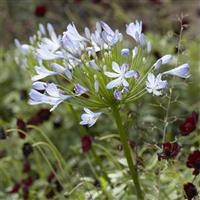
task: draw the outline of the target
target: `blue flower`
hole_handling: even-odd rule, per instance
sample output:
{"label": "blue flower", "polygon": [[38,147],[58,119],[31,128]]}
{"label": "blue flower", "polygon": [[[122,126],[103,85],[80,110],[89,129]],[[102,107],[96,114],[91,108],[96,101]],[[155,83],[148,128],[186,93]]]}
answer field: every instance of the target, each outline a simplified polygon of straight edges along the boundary
{"label": "blue flower", "polygon": [[88,125],[90,127],[94,125],[99,117],[102,113],[100,112],[95,113],[88,109],[89,108],[84,108],[85,113],[81,115],[81,120],[83,120],[79,123],[82,125]]}
{"label": "blue flower", "polygon": [[131,36],[131,37],[135,39],[135,41],[141,45],[141,46],[145,46],[146,45],[146,41],[145,36],[142,32],[142,22],[135,21],[135,23],[133,22],[128,25],[126,25],[126,33]]}
{"label": "blue flower", "polygon": [[63,74],[64,75],[70,80],[72,80],[72,75],[69,69],[66,68],[56,63],[51,63],[51,64],[53,71],[59,74]]}
{"label": "blue flower", "polygon": [[56,34],[52,25],[49,23],[47,26],[47,28],[50,38],[45,37],[41,39],[43,40],[42,41],[38,48],[36,48],[36,55],[41,59],[46,60],[50,60],[63,58],[63,54],[59,49],[61,46],[61,37],[56,35]]}
{"label": "blue flower", "polygon": [[183,78],[188,78],[189,76],[189,65],[187,64],[184,64],[180,65],[180,66],[168,71],[162,73],[163,75],[165,74],[177,76]]}
{"label": "blue flower", "polygon": [[57,72],[51,71],[46,68],[42,65],[40,66],[35,66],[35,69],[37,73],[37,75],[35,75],[32,77],[32,81],[37,81],[42,79],[48,76],[55,75],[57,74]]}
{"label": "blue flower", "polygon": [[101,21],[100,20],[100,24],[101,26],[103,31],[102,32],[102,37],[106,43],[107,44],[110,46],[116,45],[115,44],[119,41],[121,41],[123,37],[121,33],[120,34],[118,30],[115,30],[115,33],[105,22]]}
{"label": "blue flower", "polygon": [[64,94],[64,91],[61,90],[57,88],[57,86],[53,83],[49,83],[51,84],[47,84],[45,92],[47,93],[41,93],[34,89],[31,89],[30,93],[29,94],[30,99],[29,100],[29,104],[33,105],[40,104],[49,104],[53,106],[50,111],[52,111],[61,103],[66,100],[70,98],[72,96]]}
{"label": "blue flower", "polygon": [[81,96],[83,94],[87,93],[89,90],[88,89],[84,87],[79,84],[75,84],[74,91],[75,91],[75,95],[77,96]]}
{"label": "blue flower", "polygon": [[131,54],[130,53],[129,49],[125,48],[121,50],[121,54],[122,56],[127,57]]}
{"label": "blue flower", "polygon": [[147,76],[148,81],[146,81],[146,88],[149,93],[154,93],[152,94],[158,96],[162,95],[162,94],[161,90],[166,88],[168,84],[166,80],[161,80],[161,74],[158,74],[156,78],[155,75],[152,73],[148,73],[148,78]]}
{"label": "blue flower", "polygon": [[66,68],[65,68],[62,66],[56,63],[51,63],[52,69],[54,70],[49,70],[42,65],[40,66],[35,66],[35,69],[37,73],[38,74],[32,77],[32,81],[37,81],[42,79],[48,76],[56,75],[58,74],[62,74],[66,76],[70,81],[72,78],[71,72]]}
{"label": "blue flower", "polygon": [[116,79],[108,83],[106,86],[107,89],[111,89],[115,87],[117,87],[123,85],[124,87],[128,87],[129,85],[129,84],[126,80],[126,78],[130,78],[134,76],[135,72],[136,71],[130,70],[128,72],[128,65],[126,64],[124,64],[120,67],[116,62],[112,62],[112,68],[114,72],[104,72],[105,75],[112,78],[116,78]]}
{"label": "blue flower", "polygon": [[121,99],[122,101],[122,94],[119,90],[115,90],[114,93],[114,95],[115,99],[120,101]]}
{"label": "blue flower", "polygon": [[156,71],[161,65],[169,64],[172,60],[172,55],[168,54],[164,56],[157,60],[155,64],[153,66]]}

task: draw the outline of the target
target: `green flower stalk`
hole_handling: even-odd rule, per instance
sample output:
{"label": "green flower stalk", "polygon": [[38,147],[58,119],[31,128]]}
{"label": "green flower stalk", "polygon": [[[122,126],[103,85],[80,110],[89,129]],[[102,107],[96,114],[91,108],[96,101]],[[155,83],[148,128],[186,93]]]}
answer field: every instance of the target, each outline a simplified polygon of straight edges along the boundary
{"label": "green flower stalk", "polygon": [[35,57],[35,62],[37,63],[34,67],[36,72],[32,77],[33,84],[29,96],[29,102],[31,105],[42,104],[47,104],[52,105],[51,112],[61,103],[67,101],[69,104],[82,106],[85,112],[81,116],[81,120],[80,124],[90,127],[94,125],[103,112],[107,110],[112,110],[112,114],[116,122],[121,141],[124,147],[124,152],[137,193],[138,199],[144,199],[139,182],[139,176],[133,162],[127,141],[128,136],[125,132],[119,111],[121,106],[134,102],[147,93],[151,93],[156,96],[161,96],[163,92],[168,86],[168,81],[162,79],[168,75],[172,75],[187,79],[189,75],[189,65],[185,64],[164,72],[159,72],[161,65],[168,65],[173,63],[173,57],[170,55],[163,56],[154,63],[152,63],[150,58],[151,44],[142,32],[142,22],[133,22],[126,26],[126,33],[131,39],[127,47],[127,39],[117,30],[113,31],[105,22],[100,21],[96,23],[96,29],[93,33],[86,27],[84,35],[79,34],[74,24],[69,24],[62,36],[57,36],[51,24],[47,24],[47,30],[41,24],[36,35],[30,38],[30,45],[25,44],[21,44],[16,40],[17,47],[25,59],[25,63],[29,63],[29,57]]}

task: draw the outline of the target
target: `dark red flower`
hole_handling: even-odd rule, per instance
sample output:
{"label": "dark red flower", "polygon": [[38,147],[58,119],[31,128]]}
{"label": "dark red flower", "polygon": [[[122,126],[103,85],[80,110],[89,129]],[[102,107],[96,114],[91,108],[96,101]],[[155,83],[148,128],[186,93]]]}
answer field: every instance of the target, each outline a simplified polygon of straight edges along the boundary
{"label": "dark red flower", "polygon": [[74,0],[75,5],[76,4],[80,4],[83,0]]}
{"label": "dark red flower", "polygon": [[[23,132],[27,132],[27,130],[26,123],[21,119],[17,119],[17,120],[16,124],[18,129],[22,130]],[[20,138],[24,139],[26,136],[25,134],[20,131],[18,131],[18,134]]]}
{"label": "dark red flower", "polygon": [[190,134],[190,133],[196,129],[196,127],[198,120],[198,113],[194,112],[192,112],[192,114],[187,117],[184,122],[185,123],[182,123],[179,127],[179,129],[181,133],[181,135],[185,136]]}
{"label": "dark red flower", "polygon": [[47,180],[50,184],[52,181],[55,177],[55,176],[54,172],[50,172],[50,173],[47,178]]}
{"label": "dark red flower", "polygon": [[91,137],[87,135],[83,136],[81,139],[81,143],[82,151],[85,153],[89,151],[91,149],[92,143]]}
{"label": "dark red flower", "polygon": [[44,17],[47,11],[47,9],[45,5],[43,4],[36,6],[34,13],[37,17]]}
{"label": "dark red flower", "polygon": [[200,151],[198,150],[195,151],[190,154],[189,153],[188,159],[186,163],[187,167],[192,168],[194,168],[193,175],[198,175],[200,171]]}
{"label": "dark red flower", "polygon": [[34,178],[30,176],[26,178],[27,179],[22,180],[22,184],[28,187],[32,185],[34,181]]}
{"label": "dark red flower", "polygon": [[102,0],[92,0],[92,2],[96,4],[101,3]]}
{"label": "dark red flower", "polygon": [[17,193],[21,187],[21,184],[19,183],[15,183],[15,184],[9,192],[9,193],[13,194],[11,193]]}
{"label": "dark red flower", "polygon": [[27,157],[33,152],[33,148],[31,144],[27,142],[26,144],[25,142],[22,148],[22,151],[25,158],[29,158]]}
{"label": "dark red flower", "polygon": [[43,122],[48,120],[50,118],[51,114],[50,110],[45,108],[40,109],[32,118],[30,118],[27,122],[27,124],[30,125],[37,125],[43,123]]}
{"label": "dark red flower", "polygon": [[2,128],[0,128],[0,140],[2,140],[6,139],[6,134],[4,129]]}
{"label": "dark red flower", "polygon": [[160,153],[158,153],[158,160],[165,159],[172,159],[176,157],[180,150],[180,147],[177,142],[172,143],[168,142],[167,142],[163,144],[162,145],[162,152]]}
{"label": "dark red flower", "polygon": [[150,2],[157,5],[161,5],[162,4],[162,0],[149,0]]}
{"label": "dark red flower", "polygon": [[189,183],[184,184],[183,188],[185,192],[186,196],[186,197],[188,200],[192,200],[194,197],[198,195],[198,193],[196,187],[193,183],[187,182]]}
{"label": "dark red flower", "polygon": [[50,185],[48,185],[45,190],[45,195],[47,199],[52,199],[54,197],[55,193],[54,188]]}
{"label": "dark red flower", "polygon": [[29,186],[24,185],[22,186],[23,196],[23,200],[28,200],[29,198]]}
{"label": "dark red flower", "polygon": [[27,159],[26,158],[23,162],[23,168],[22,172],[25,173],[29,172],[31,168],[31,165],[29,160]]}

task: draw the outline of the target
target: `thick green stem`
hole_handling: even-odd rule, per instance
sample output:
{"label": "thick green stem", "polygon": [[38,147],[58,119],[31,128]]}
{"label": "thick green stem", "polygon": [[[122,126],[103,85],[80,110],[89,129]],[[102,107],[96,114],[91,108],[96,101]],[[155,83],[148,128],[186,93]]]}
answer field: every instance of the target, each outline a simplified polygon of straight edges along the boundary
{"label": "thick green stem", "polygon": [[123,126],[121,118],[119,111],[117,107],[113,107],[112,109],[113,113],[113,116],[116,122],[117,126],[121,141],[123,145],[124,149],[124,153],[127,160],[130,172],[135,186],[137,198],[139,200],[143,200],[143,194],[141,190],[139,180],[137,171],[133,163],[133,162],[130,150],[128,143],[128,139]]}

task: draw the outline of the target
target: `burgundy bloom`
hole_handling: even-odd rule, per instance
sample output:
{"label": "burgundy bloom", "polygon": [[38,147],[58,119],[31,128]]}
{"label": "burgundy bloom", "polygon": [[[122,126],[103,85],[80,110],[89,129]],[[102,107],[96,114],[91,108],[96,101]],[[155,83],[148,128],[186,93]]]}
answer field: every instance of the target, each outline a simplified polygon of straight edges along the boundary
{"label": "burgundy bloom", "polygon": [[33,152],[33,148],[31,144],[27,142],[26,144],[25,142],[22,148],[22,151],[25,158],[29,158],[27,157]]}
{"label": "burgundy bloom", "polygon": [[184,122],[185,123],[182,123],[179,127],[179,129],[181,133],[181,135],[185,136],[190,134],[190,133],[196,129],[196,127],[198,120],[198,113],[194,112],[192,112],[192,114],[187,117]]}
{"label": "burgundy bloom", "polygon": [[193,183],[187,182],[189,183],[184,184],[184,186],[183,186],[186,196],[186,197],[188,200],[192,200],[194,197],[198,195],[198,193],[196,187]]}
{"label": "burgundy bloom", "polygon": [[28,187],[32,185],[34,181],[34,178],[30,176],[26,178],[27,179],[22,180],[22,184]]}
{"label": "burgundy bloom", "polygon": [[26,158],[23,162],[23,168],[22,172],[25,173],[29,172],[31,169],[31,165],[29,160],[27,159]]}
{"label": "burgundy bloom", "polygon": [[92,2],[96,4],[101,3],[102,0],[92,0]]}
{"label": "burgundy bloom", "polygon": [[55,193],[54,188],[50,185],[48,185],[45,190],[45,195],[47,199],[52,199],[54,197]]}
{"label": "burgundy bloom", "polygon": [[180,150],[180,147],[177,142],[172,143],[168,142],[164,143],[162,145],[162,152],[160,153],[158,153],[158,160],[165,159],[172,159],[176,157]]}
{"label": "burgundy bloom", "polygon": [[198,150],[197,150],[193,152],[188,156],[188,159],[186,163],[187,167],[192,168],[194,168],[193,175],[198,175],[200,171],[200,151]]}
{"label": "burgundy bloom", "polygon": [[[26,123],[21,119],[17,119],[17,120],[16,124],[18,129],[22,130],[23,132],[27,132],[27,130]],[[21,139],[23,139],[27,136],[25,134],[19,131],[18,130],[18,134]]]}
{"label": "burgundy bloom", "polygon": [[37,125],[43,123],[43,122],[48,120],[50,117],[51,113],[49,109],[44,108],[42,109],[41,109],[31,118],[27,121],[27,124],[30,125]]}
{"label": "burgundy bloom", "polygon": [[43,4],[36,6],[34,13],[37,17],[44,17],[47,11],[47,9],[45,5]]}
{"label": "burgundy bloom", "polygon": [[163,4],[162,3],[162,0],[149,0],[152,4],[159,5]]}
{"label": "burgundy bloom", "polygon": [[15,183],[15,184],[9,192],[9,193],[14,194],[12,193],[17,193],[21,187],[21,184],[19,183]]}
{"label": "burgundy bloom", "polygon": [[47,178],[47,180],[50,184],[52,181],[55,177],[55,176],[54,172],[50,172],[50,173]]}
{"label": "burgundy bloom", "polygon": [[91,149],[92,143],[91,137],[87,135],[83,136],[81,139],[81,143],[82,151],[85,153],[89,151]]}
{"label": "burgundy bloom", "polygon": [[29,186],[24,185],[22,186],[23,196],[23,200],[28,200],[29,198]]}

